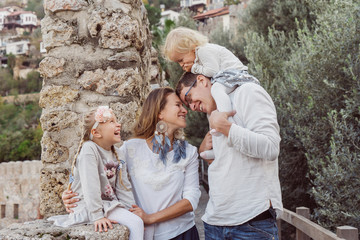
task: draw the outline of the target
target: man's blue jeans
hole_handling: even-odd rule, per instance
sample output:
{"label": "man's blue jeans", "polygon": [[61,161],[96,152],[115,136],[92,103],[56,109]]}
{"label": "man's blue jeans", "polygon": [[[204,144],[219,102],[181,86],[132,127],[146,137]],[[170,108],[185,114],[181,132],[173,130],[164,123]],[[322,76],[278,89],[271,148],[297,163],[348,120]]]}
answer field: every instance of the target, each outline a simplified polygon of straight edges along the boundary
{"label": "man's blue jeans", "polygon": [[275,218],[270,218],[265,220],[255,221],[250,221],[240,225],[234,226],[222,226],[210,225],[204,222],[205,234],[205,240],[279,240],[278,235],[278,230]]}

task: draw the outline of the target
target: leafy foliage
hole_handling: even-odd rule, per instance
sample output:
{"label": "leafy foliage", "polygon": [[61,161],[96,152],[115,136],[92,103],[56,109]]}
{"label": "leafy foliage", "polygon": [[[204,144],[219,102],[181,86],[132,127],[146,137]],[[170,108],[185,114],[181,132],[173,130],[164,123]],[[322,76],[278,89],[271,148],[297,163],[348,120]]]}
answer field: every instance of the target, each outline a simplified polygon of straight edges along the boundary
{"label": "leafy foliage", "polygon": [[35,12],[38,18],[41,19],[45,16],[44,10],[43,7],[43,0],[28,0],[28,4],[26,9],[25,10],[31,11]]}
{"label": "leafy foliage", "polygon": [[307,206],[314,210],[313,218],[324,226],[333,229],[337,226],[347,224],[359,228],[360,206],[359,202],[360,196],[358,191],[360,182],[356,175],[360,170],[360,121],[360,54],[359,50],[360,40],[360,0],[332,0],[283,0],[258,0],[251,2],[245,12],[241,12],[241,22],[235,30],[225,34],[220,27],[213,32],[211,40],[224,46],[233,51],[244,63],[248,64],[250,72],[260,79],[262,86],[271,94],[277,108],[278,118],[281,129],[280,177],[282,185],[284,207],[292,209],[298,206]]}
{"label": "leafy foliage", "polygon": [[40,143],[42,135],[42,130],[39,123],[39,119],[41,114],[41,108],[36,104],[30,104],[23,106],[22,105],[6,104],[0,103],[0,162],[26,160],[36,160],[40,159],[41,151],[41,147]]}
{"label": "leafy foliage", "polygon": [[359,193],[353,189],[359,189],[360,181],[353,176],[360,168],[359,156],[360,152],[360,133],[359,129],[360,103],[360,61],[359,57],[360,31],[360,9],[359,1],[308,0],[305,2],[310,12],[306,14],[313,20],[312,25],[295,22],[295,29],[291,32],[289,28],[276,28],[275,24],[265,32],[248,31],[245,36],[246,40],[245,54],[250,62],[249,66],[253,74],[261,79],[262,84],[273,97],[278,110],[279,122],[281,126],[282,150],[280,157],[280,172],[285,206],[291,208],[305,204],[315,209],[314,219],[324,226],[331,228],[341,225],[352,225],[359,228],[359,218],[360,214]]}
{"label": "leafy foliage", "polygon": [[224,5],[226,6],[230,5],[234,5],[238,4],[242,2],[241,0],[224,0]]}
{"label": "leafy foliage", "polygon": [[148,4],[145,4],[145,7],[148,13],[148,17],[150,26],[150,29],[152,29],[157,26],[159,25],[161,16],[161,10],[157,7],[152,6]]}
{"label": "leafy foliage", "polygon": [[26,79],[13,79],[13,77],[11,73],[11,69],[0,69],[0,95],[4,96],[9,95],[13,95],[29,93],[38,92],[41,90],[42,84],[42,79],[40,75],[37,71],[32,71],[28,73]]}

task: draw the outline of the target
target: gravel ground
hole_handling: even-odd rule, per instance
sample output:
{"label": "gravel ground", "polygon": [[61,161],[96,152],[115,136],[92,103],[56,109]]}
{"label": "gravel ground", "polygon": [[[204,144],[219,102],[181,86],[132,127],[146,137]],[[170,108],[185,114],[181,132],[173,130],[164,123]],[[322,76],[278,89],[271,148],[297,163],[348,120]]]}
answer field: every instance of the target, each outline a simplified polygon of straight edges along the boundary
{"label": "gravel ground", "polygon": [[201,193],[201,195],[197,209],[195,211],[195,220],[196,226],[199,232],[200,239],[203,240],[205,239],[203,221],[202,223],[201,217],[203,216],[209,197],[203,186],[200,187]]}

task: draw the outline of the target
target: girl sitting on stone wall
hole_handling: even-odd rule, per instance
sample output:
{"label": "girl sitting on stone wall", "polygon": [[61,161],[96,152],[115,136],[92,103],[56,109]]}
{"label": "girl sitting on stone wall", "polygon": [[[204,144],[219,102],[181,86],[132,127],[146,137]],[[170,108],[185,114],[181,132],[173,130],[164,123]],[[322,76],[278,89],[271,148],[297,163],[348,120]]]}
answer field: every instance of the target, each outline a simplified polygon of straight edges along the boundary
{"label": "girl sitting on stone wall", "polygon": [[130,231],[130,240],[138,240],[143,239],[144,231],[144,224],[141,218],[128,210],[135,202],[130,183],[128,179],[125,162],[119,158],[119,149],[113,145],[119,143],[121,139],[120,134],[121,126],[117,121],[115,116],[110,108],[106,106],[100,106],[95,110],[90,112],[84,119],[83,136],[76,154],[74,158],[71,170],[69,190],[71,186],[74,191],[78,193],[78,198],[81,200],[69,215],[61,215],[51,217],[47,220],[54,221],[55,226],[68,227],[73,225],[94,223],[96,231],[102,232],[112,227],[112,223],[119,223],[127,226]]}

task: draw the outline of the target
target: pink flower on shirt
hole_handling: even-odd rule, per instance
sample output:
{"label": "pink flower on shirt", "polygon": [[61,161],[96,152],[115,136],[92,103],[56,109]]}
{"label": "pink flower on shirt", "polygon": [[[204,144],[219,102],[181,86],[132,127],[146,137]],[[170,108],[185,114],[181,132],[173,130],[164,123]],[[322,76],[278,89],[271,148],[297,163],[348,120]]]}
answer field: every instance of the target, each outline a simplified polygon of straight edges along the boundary
{"label": "pink flower on shirt", "polygon": [[113,200],[115,199],[115,196],[114,191],[110,184],[107,184],[105,187],[105,194],[103,194],[103,198]]}

